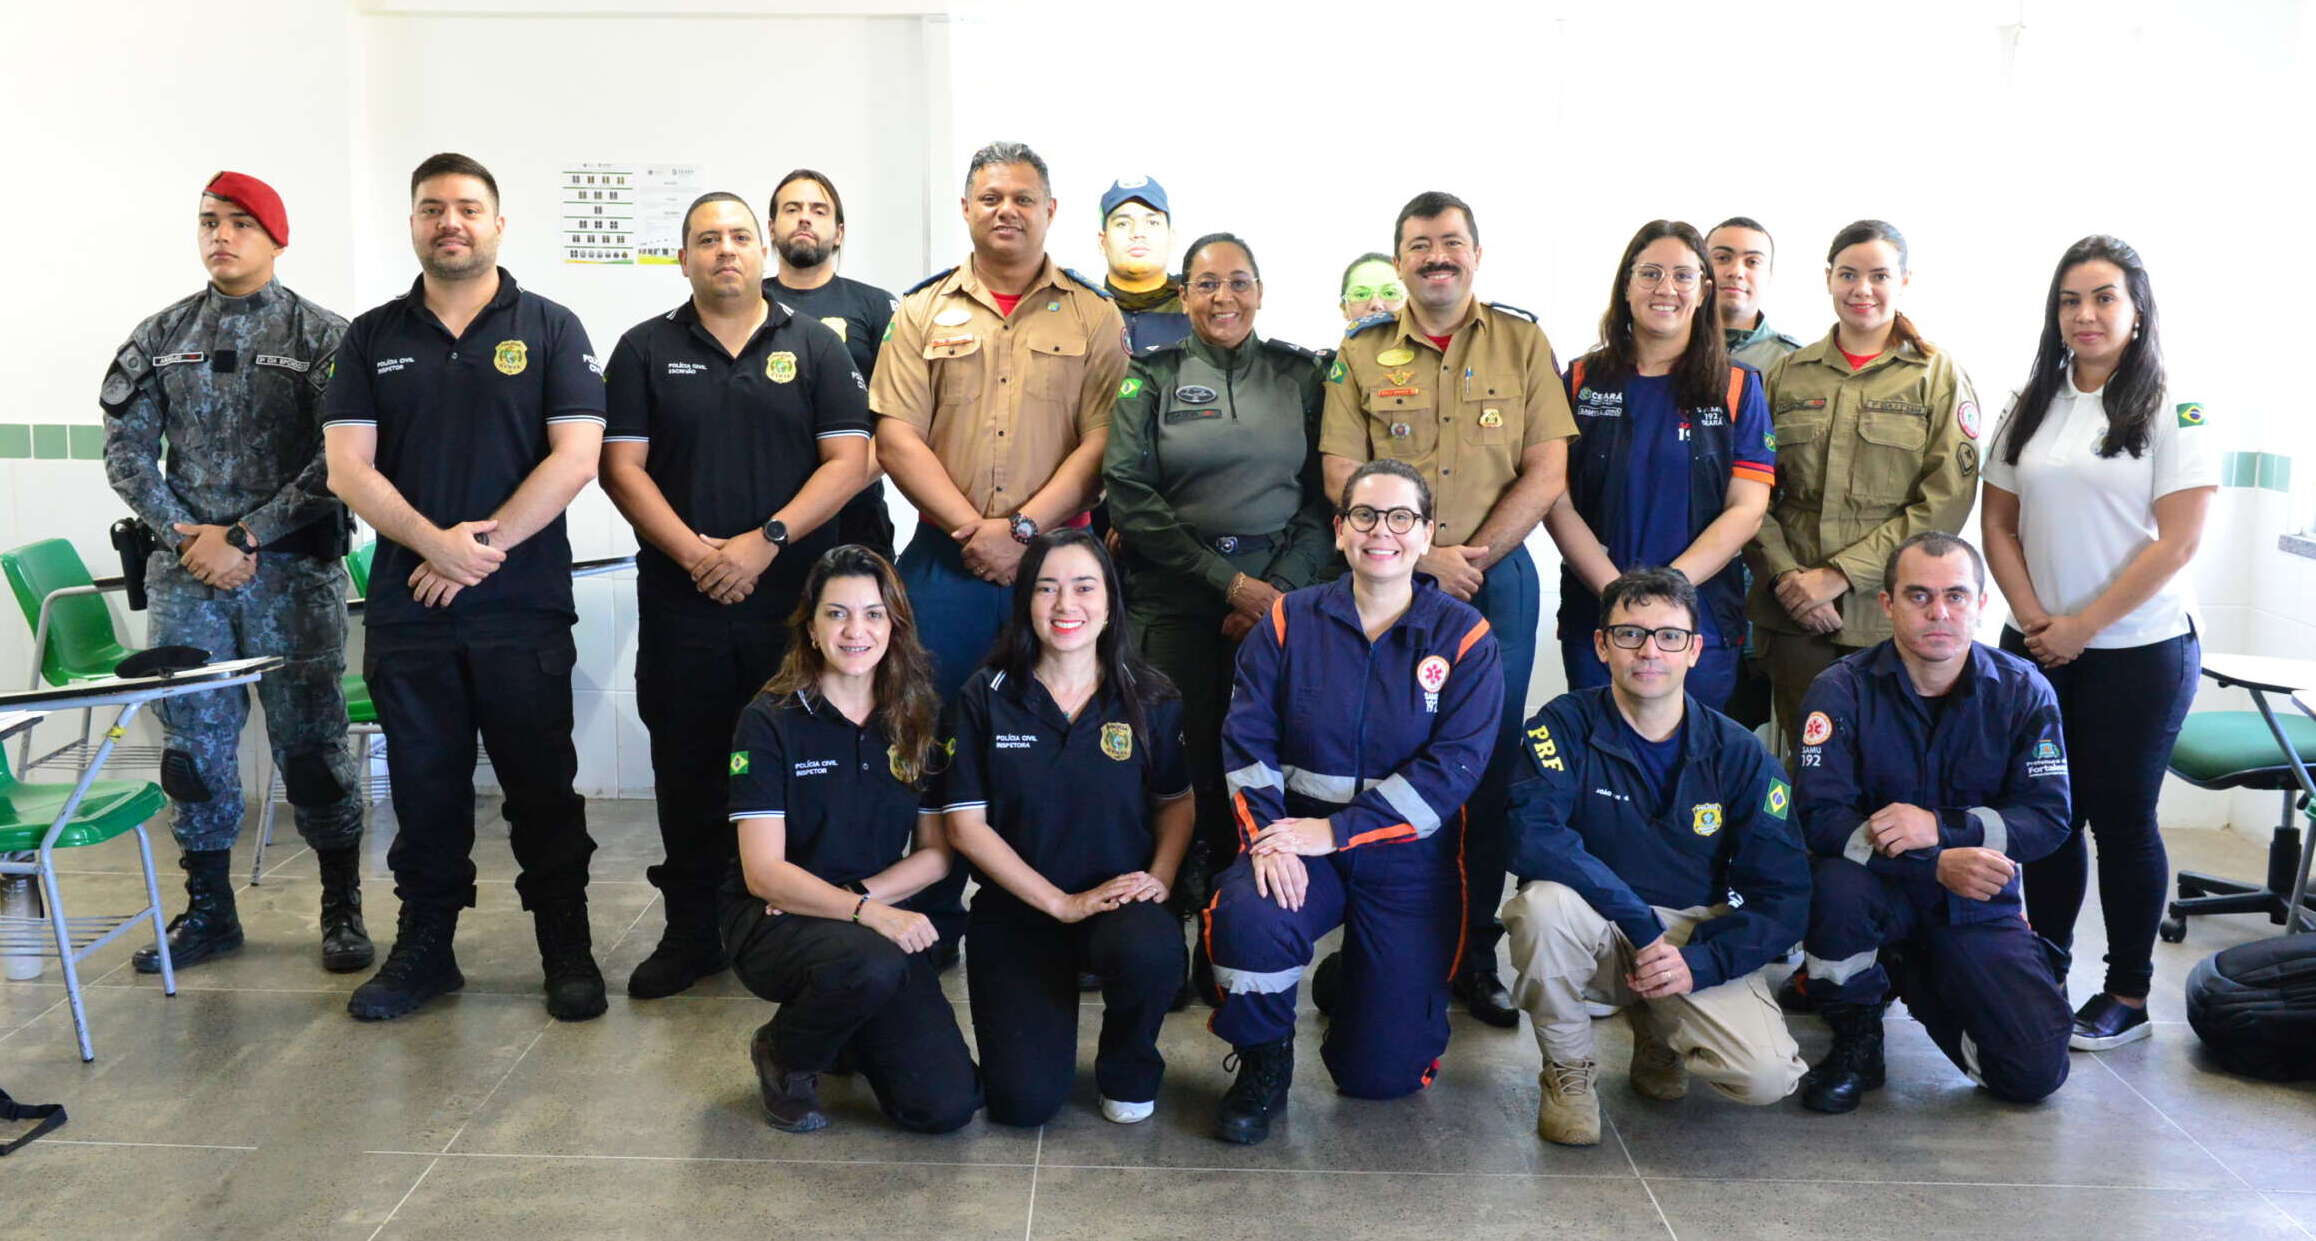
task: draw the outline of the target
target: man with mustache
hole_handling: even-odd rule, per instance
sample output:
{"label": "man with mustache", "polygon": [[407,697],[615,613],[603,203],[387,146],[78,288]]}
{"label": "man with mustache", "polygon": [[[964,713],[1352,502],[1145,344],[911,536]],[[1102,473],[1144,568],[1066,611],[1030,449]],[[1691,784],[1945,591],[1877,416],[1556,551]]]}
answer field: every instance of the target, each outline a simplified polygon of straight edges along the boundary
{"label": "man with mustache", "polygon": [[684,304],[633,327],[619,340],[606,375],[608,414],[601,468],[604,489],[634,528],[638,539],[637,707],[649,733],[664,863],[646,872],[666,900],[664,937],[627,980],[628,995],[645,1000],[677,994],[727,964],[716,923],[719,886],[738,856],[727,805],[728,753],[742,709],[781,664],[787,626],[813,562],[838,543],[837,512],[867,483],[872,470],[865,383],[833,330],[764,295],[765,242],[754,211],[737,195],[715,191],[697,198],[686,213],[678,259],[693,293]]}
{"label": "man with mustache", "polygon": [[[1409,298],[1397,316],[1374,315],[1352,324],[1328,373],[1320,446],[1329,494],[1336,494],[1361,462],[1382,456],[1405,461],[1419,471],[1437,495],[1438,520],[1432,549],[1418,565],[1449,593],[1474,605],[1488,621],[1502,648],[1503,704],[1492,760],[1466,811],[1467,936],[1455,992],[1480,1020],[1506,1029],[1519,1017],[1499,977],[1496,955],[1508,848],[1506,793],[1517,759],[1540,610],[1538,576],[1523,542],[1564,491],[1569,439],[1578,434],[1549,341],[1528,312],[1476,299],[1471,289],[1483,252],[1470,206],[1452,194],[1430,190],[1408,201],[1395,222],[1395,258]],[[1326,990],[1331,959],[1314,983],[1315,998]]]}
{"label": "man with mustache", "polygon": [[[844,202],[834,182],[824,173],[801,167],[786,174],[774,190],[766,219],[774,269],[763,281],[763,295],[798,315],[818,320],[837,334],[862,377],[873,377],[879,347],[898,302],[887,290],[837,274],[847,236]],[[870,484],[844,505],[836,520],[838,542],[867,546],[889,561],[895,558],[895,531],[881,479],[876,478],[872,460]]]}
{"label": "man with mustache", "polygon": [[364,673],[390,744],[390,780],[399,832],[388,855],[402,907],[389,960],[348,999],[357,1020],[395,1019],[464,984],[452,947],[459,910],[476,904],[473,777],[478,729],[494,764],[519,874],[514,891],[533,916],[550,1016],[575,1022],[604,1013],[604,983],[592,955],[586,891],[592,843],[575,781],[571,684],[575,614],[564,510],[596,473],[605,411],[601,372],[584,329],[572,311],[522,288],[496,261],[504,226],[495,179],[477,160],[446,152],[427,158],[411,174],[410,238],[423,272],[408,290],[350,325],[327,398],[325,428],[330,488],[380,533],[367,607]]}
{"label": "man with mustache", "polygon": [[1800,1083],[1802,1106],[1819,1112],[1846,1113],[1885,1082],[1882,1015],[1893,988],[1943,1052],[1977,1084],[2008,1102],[2037,1102],[2066,1080],[2073,1019],[2055,949],[2024,920],[2019,868],[2057,849],[2070,831],[2070,786],[2056,695],[2035,665],[1972,639],[1985,598],[1985,565],[1976,548],[1951,534],[1929,530],[1904,540],[1887,559],[1879,600],[1894,637],[1833,663],[1805,694],[1794,792],[1802,834],[1813,856],[1810,920],[1804,943],[1809,995],[1834,1033],[1833,1047]]}
{"label": "man with mustache", "polygon": [[[358,855],[362,821],[356,765],[345,749],[345,512],[325,488],[320,412],[345,321],[279,284],[274,267],[290,236],[286,210],[272,186],[245,173],[220,172],[201,194],[196,237],[209,285],[139,324],[109,367],[102,390],[107,478],[161,545],[147,559],[153,645],[196,645],[216,659],[279,654],[286,662],[258,683],[273,759],[282,774],[299,832],[317,855],[321,877],[322,964],[333,973],[367,969],[374,955],[360,912]],[[244,941],[229,875],[229,851],[239,832],[245,806],[236,752],[249,709],[247,691],[237,688],[162,700],[156,707],[167,737],[161,784],[172,800],[189,905],[167,930],[172,965],[179,970],[239,949]],[[159,953],[147,947],[133,957],[138,972],[159,972]]]}

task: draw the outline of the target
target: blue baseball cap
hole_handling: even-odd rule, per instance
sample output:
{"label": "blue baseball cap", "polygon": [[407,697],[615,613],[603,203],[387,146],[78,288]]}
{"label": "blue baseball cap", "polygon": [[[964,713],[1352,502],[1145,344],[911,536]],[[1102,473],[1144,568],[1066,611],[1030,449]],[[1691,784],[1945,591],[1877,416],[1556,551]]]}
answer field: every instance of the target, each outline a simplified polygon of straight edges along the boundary
{"label": "blue baseball cap", "polygon": [[1101,201],[1101,218],[1105,223],[1111,214],[1123,203],[1139,200],[1155,210],[1171,218],[1171,212],[1165,190],[1156,180],[1148,177],[1135,176],[1118,179],[1103,195]]}

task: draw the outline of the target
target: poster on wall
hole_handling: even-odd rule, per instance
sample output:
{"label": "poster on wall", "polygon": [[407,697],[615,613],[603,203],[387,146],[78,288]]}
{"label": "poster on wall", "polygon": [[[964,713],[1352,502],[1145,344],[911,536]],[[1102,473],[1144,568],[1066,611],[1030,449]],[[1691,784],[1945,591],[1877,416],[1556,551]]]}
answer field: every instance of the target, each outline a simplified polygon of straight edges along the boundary
{"label": "poster on wall", "polygon": [[698,165],[580,161],[564,165],[560,184],[562,247],[566,264],[601,265],[672,265],[677,262],[683,210],[698,193]]}

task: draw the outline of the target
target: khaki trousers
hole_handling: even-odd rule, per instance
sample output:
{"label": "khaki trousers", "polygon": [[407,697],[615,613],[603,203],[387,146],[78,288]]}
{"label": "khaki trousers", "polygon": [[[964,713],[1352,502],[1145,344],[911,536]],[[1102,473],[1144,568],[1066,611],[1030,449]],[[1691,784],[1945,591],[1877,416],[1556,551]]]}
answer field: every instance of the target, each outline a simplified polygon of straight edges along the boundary
{"label": "khaki trousers", "polygon": [[[1571,888],[1552,881],[1529,881],[1504,904],[1501,914],[1509,935],[1512,963],[1518,974],[1513,998],[1530,1016],[1545,1060],[1567,1063],[1594,1059],[1594,1034],[1581,994],[1588,988],[1619,1007],[1643,1004],[1642,1019],[1681,1059],[1687,1070],[1730,1101],[1759,1105],[1777,1102],[1790,1093],[1807,1070],[1771,990],[1759,972],[1686,995],[1639,1001],[1624,983],[1637,951],[1624,934]],[[1677,909],[1656,908],[1670,944],[1682,946],[1699,923],[1728,911],[1725,906]]]}
{"label": "khaki trousers", "polygon": [[1778,757],[1791,772],[1801,744],[1803,699],[1815,678],[1839,659],[1864,648],[1839,644],[1826,635],[1784,633],[1756,627],[1755,638],[1763,667],[1771,682],[1777,735],[1781,745]]}

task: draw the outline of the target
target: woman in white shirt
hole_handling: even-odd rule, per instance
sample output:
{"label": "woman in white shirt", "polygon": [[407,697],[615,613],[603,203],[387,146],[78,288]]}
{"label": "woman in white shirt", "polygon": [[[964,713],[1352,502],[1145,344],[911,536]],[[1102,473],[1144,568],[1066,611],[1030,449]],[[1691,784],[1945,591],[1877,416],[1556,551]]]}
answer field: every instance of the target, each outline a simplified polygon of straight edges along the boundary
{"label": "woman in white shirt", "polygon": [[2038,663],[2060,698],[2077,830],[2057,852],[2026,867],[2026,901],[2032,927],[2062,949],[2070,948],[2089,873],[2084,827],[2097,838],[2098,872],[2108,943],[2105,988],[2077,1010],[2072,1047],[2098,1051],[2146,1037],[2152,949],[2170,872],[2155,813],[2165,763],[2195,691],[2201,656],[2184,569],[2196,551],[2220,472],[2202,405],[2168,391],[2150,279],[2136,251],[2115,237],[2086,237],[2065,251],[2051,282],[2044,324],[2029,378],[1992,442],[1985,466],[1982,536],[1988,562],[2012,610],[2001,647]]}

